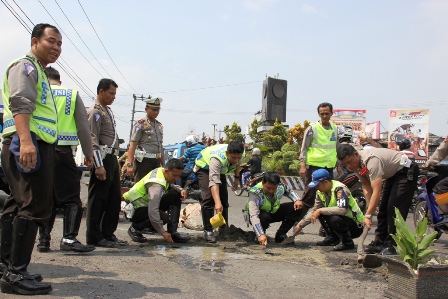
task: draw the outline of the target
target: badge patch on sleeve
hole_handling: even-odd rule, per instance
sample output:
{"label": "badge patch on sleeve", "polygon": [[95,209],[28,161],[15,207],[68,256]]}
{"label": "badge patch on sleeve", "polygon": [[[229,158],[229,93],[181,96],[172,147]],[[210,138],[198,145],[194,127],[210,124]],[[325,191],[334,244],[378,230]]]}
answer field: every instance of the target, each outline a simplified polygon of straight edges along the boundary
{"label": "badge patch on sleeve", "polygon": [[95,113],[94,116],[95,121],[98,121],[100,118],[100,114],[99,113]]}
{"label": "badge patch on sleeve", "polygon": [[31,63],[25,62],[24,64],[26,76],[29,76],[35,69],[35,68]]}
{"label": "badge patch on sleeve", "polygon": [[136,132],[141,128],[139,126],[135,126],[134,128],[134,132]]}

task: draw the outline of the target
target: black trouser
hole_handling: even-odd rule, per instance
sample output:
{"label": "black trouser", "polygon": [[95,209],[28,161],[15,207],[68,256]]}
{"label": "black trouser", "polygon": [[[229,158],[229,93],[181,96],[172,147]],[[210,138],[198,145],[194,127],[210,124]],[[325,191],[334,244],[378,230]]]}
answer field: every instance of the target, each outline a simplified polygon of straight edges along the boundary
{"label": "black trouser", "polygon": [[45,225],[49,221],[53,205],[54,167],[54,146],[39,140],[38,143],[39,154],[41,161],[40,169],[30,174],[21,173],[18,169],[15,162],[15,156],[9,151],[10,143],[10,138],[5,138],[1,152],[2,166],[6,178],[9,184],[11,192],[10,196],[5,200],[3,215],[12,214],[34,221],[39,225]]}
{"label": "black trouser", "polygon": [[[169,189],[162,197],[160,203],[159,210],[165,212],[169,210],[172,205],[180,207],[175,211],[178,211],[177,216],[175,215],[172,217],[177,217],[179,220],[180,213],[181,201],[180,197],[180,193],[173,189]],[[141,207],[136,209],[132,218],[131,221],[134,227],[140,230],[144,228],[139,226],[139,224],[149,220],[148,207]]]}
{"label": "black trouser", "polygon": [[119,213],[121,209],[121,198],[118,159],[114,154],[107,154],[103,162],[106,173],[106,178],[103,182],[96,177],[94,170],[91,170],[88,193],[88,200],[86,222],[87,226],[86,237],[86,242],[89,244],[94,244],[105,238],[108,239],[112,237],[118,225],[119,217]]}
{"label": "black trouser", "polygon": [[347,233],[350,233],[350,237],[352,238],[356,238],[360,236],[362,234],[363,230],[362,225],[358,225],[354,220],[350,218],[345,216],[335,215],[322,215],[318,217],[321,218],[328,223],[331,228],[335,233],[339,235],[343,235]]}
{"label": "black trouser", "polygon": [[306,172],[305,179],[305,188],[304,192],[302,196],[302,200],[304,204],[310,207],[314,206],[314,204],[316,196],[317,189],[315,188],[310,188],[309,189],[308,184],[312,182],[312,173],[316,170],[321,168],[325,169],[329,172],[331,181],[333,178],[333,168],[320,167],[316,166],[309,165]]}
{"label": "black trouser", "polygon": [[135,161],[135,165],[134,182],[138,182],[139,181],[151,171],[155,169],[156,168],[160,167],[160,158],[144,158],[141,162]]}
{"label": "black trouser", "polygon": [[286,234],[293,225],[300,220],[308,213],[309,207],[303,205],[302,209],[298,210],[294,210],[294,202],[288,202],[286,203],[281,203],[278,209],[275,213],[271,213],[261,210],[260,211],[259,216],[260,222],[262,227],[265,232],[269,227],[271,223],[280,222],[284,222],[289,224],[282,228],[286,231],[280,233]]}
{"label": "black trouser", "polygon": [[446,177],[441,180],[434,186],[432,191],[436,194],[442,194],[448,192],[448,177]]}
{"label": "black trouser", "polygon": [[413,180],[408,180],[407,173],[409,169],[406,167],[399,171],[393,176],[389,178],[384,182],[383,191],[379,208],[378,217],[377,215],[378,225],[375,231],[375,239],[374,241],[376,245],[383,245],[387,247],[395,245],[395,242],[390,235],[396,233],[396,228],[394,223],[395,213],[395,206],[399,209],[401,215],[406,220],[417,183],[419,171],[417,164],[413,164],[412,167],[414,171]]}

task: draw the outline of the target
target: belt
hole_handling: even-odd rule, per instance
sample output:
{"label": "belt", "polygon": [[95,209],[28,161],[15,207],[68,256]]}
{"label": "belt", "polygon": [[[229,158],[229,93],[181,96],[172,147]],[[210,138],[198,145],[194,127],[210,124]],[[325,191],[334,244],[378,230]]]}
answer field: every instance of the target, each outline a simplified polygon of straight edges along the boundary
{"label": "belt", "polygon": [[119,155],[119,151],[118,149],[110,148],[109,147],[106,149],[106,153],[108,154],[112,154],[117,156]]}
{"label": "belt", "polygon": [[147,153],[144,155],[144,158],[161,158],[161,154],[159,153],[155,154]]}

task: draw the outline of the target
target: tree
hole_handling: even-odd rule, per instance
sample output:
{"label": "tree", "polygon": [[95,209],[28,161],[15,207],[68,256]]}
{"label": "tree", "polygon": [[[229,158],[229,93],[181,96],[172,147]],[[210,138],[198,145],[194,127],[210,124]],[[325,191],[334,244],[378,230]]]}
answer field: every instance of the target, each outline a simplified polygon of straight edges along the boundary
{"label": "tree", "polygon": [[250,126],[249,135],[251,139],[252,139],[254,143],[258,143],[262,140],[263,136],[263,133],[258,133],[257,131],[258,127],[262,124],[262,120],[257,120],[257,118],[254,118],[254,119]]}
{"label": "tree", "polygon": [[235,121],[230,128],[229,124],[224,127],[224,132],[226,135],[225,143],[229,143],[232,141],[239,141],[243,143],[245,142],[245,135],[241,133],[241,128]]}
{"label": "tree", "polygon": [[302,124],[298,123],[292,128],[288,130],[289,133],[297,144],[299,144],[299,146],[300,148],[303,140],[304,134],[304,133],[307,127],[309,126],[310,122],[307,120],[306,119],[303,123],[303,127]]}
{"label": "tree", "polygon": [[278,151],[282,149],[280,148],[285,144],[287,140],[290,135],[286,129],[283,124],[276,119],[276,120],[273,127],[269,131],[264,133],[263,136],[262,140],[265,145],[271,147],[274,151]]}

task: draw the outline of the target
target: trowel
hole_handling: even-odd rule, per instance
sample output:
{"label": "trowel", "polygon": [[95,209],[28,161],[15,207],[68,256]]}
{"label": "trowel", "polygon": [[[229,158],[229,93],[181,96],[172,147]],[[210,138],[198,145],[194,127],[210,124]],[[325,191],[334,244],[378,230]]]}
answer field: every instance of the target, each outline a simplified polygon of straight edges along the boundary
{"label": "trowel", "polygon": [[364,251],[364,242],[367,236],[369,230],[367,226],[364,226],[362,235],[358,238],[357,259],[359,264],[363,264],[364,269],[365,268],[374,268],[382,266],[382,260],[378,255],[374,254],[366,254]]}

